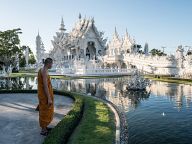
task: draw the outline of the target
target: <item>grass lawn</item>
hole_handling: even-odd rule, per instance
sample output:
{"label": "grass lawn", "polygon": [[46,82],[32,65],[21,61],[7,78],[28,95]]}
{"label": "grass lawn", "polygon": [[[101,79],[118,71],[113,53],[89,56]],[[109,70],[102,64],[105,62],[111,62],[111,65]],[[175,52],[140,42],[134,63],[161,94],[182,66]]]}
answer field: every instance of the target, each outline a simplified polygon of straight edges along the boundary
{"label": "grass lawn", "polygon": [[72,78],[62,75],[60,76],[56,75],[52,75],[49,77],[53,78],[60,79],[68,80]]}
{"label": "grass lawn", "polygon": [[21,73],[36,73],[35,70],[36,69],[30,69],[28,70],[22,69],[18,71]]}
{"label": "grass lawn", "polygon": [[[116,76],[118,75],[112,76],[79,76],[73,77],[62,75],[52,75],[49,77],[59,79],[69,80],[72,79],[92,79],[107,78],[113,78],[124,77],[124,75],[120,76],[121,75]],[[11,73],[9,77],[20,77],[33,76],[31,77],[37,76],[37,73],[33,72],[29,72],[21,71],[23,72],[15,73]]]}
{"label": "grass lawn", "polygon": [[8,76],[11,77],[28,77],[26,76],[30,77],[34,77],[37,76],[37,73],[12,73]]}
{"label": "grass lawn", "polygon": [[166,77],[160,76],[160,78],[156,78],[153,76],[147,76],[149,75],[145,76],[145,78],[150,78],[148,79],[159,81],[173,83],[183,84],[187,84],[191,85],[192,84],[192,80],[190,79],[184,79],[172,77]]}
{"label": "grass lawn", "polygon": [[123,77],[127,75],[110,75],[108,76],[81,76],[73,77],[71,78],[82,79],[92,79],[105,78],[114,78]]}
{"label": "grass lawn", "polygon": [[113,144],[115,141],[115,120],[113,112],[110,109],[107,105],[100,101],[96,100],[92,98],[85,97],[85,104],[83,117],[80,123],[70,138],[68,144]]}

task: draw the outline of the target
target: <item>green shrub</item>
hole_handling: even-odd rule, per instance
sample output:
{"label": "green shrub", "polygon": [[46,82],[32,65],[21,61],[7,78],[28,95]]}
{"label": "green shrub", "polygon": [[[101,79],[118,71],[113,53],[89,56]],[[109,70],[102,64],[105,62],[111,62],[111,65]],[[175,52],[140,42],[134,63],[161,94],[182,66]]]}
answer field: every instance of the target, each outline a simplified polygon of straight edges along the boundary
{"label": "green shrub", "polygon": [[67,143],[68,139],[73,132],[75,128],[78,124],[82,117],[83,111],[84,101],[82,97],[77,95],[75,96],[69,93],[65,92],[56,91],[55,94],[63,95],[68,96],[74,99],[75,101],[75,102],[72,109],[57,125],[45,139],[43,144],[62,144]]}

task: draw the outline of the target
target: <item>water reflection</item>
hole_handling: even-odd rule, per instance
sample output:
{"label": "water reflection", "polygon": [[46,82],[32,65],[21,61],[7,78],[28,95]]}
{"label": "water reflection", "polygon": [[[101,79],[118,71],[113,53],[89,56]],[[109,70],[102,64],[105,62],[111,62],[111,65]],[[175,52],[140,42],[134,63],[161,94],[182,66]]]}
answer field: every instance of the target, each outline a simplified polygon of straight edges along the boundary
{"label": "water reflection", "polygon": [[9,77],[5,78],[0,78],[0,90],[5,90],[3,89],[9,90],[24,89],[35,89],[37,87],[35,82],[35,78],[33,77],[16,77],[12,78]]}
{"label": "water reflection", "polygon": [[[120,78],[113,78],[91,79],[78,79],[68,80],[52,79],[52,84],[55,89],[62,90],[77,92],[94,96],[111,101],[122,113],[120,113],[122,118],[121,124],[123,124],[123,127],[128,127],[123,131],[124,133],[123,138],[127,138],[127,132],[129,133],[128,140],[130,144],[134,143],[145,144],[150,144],[154,143],[159,144],[166,143],[179,144],[190,144],[189,140],[191,139],[192,132],[191,134],[192,117],[191,113],[192,109],[191,105],[192,101],[192,85],[174,84],[156,81],[152,81],[150,91],[142,91],[138,92],[130,91],[126,91],[126,86],[123,81],[127,81],[130,77],[122,77]],[[37,89],[36,78],[24,77],[26,78],[10,78],[0,79],[0,89]]]}
{"label": "water reflection", "polygon": [[131,105],[134,106],[135,109],[140,103],[140,101],[145,100],[147,100],[148,99],[150,95],[150,91],[142,90],[144,91],[125,91],[123,96],[126,97],[131,100]]}
{"label": "water reflection", "polygon": [[87,94],[105,99],[110,101],[119,107],[124,107],[124,111],[128,111],[137,107],[141,101],[147,100],[150,96],[150,94],[154,95],[155,96],[161,96],[164,98],[169,100],[173,105],[175,107],[179,109],[180,111],[181,107],[185,105],[184,103],[186,103],[186,107],[190,107],[192,100],[192,86],[188,85],[176,84],[167,83],[163,82],[153,81],[152,82],[150,90],[139,92],[130,91],[126,91],[126,86],[123,81],[127,81],[130,77],[123,77],[119,78],[114,78],[92,79],[84,79],[66,80],[52,79],[52,83],[55,89],[71,91]]}
{"label": "water reflection", "polygon": [[186,106],[188,108],[190,107],[192,100],[192,87],[191,85],[177,84],[172,84],[163,82],[153,81],[151,87],[151,91],[154,95],[158,96],[162,96],[164,97],[174,104],[174,107],[178,108],[179,111],[182,107],[182,106]]}
{"label": "water reflection", "polygon": [[[52,79],[52,84],[55,89],[71,91],[78,92],[85,94],[87,94],[111,101],[113,103],[117,106],[122,107],[123,104],[124,110],[125,111],[129,111],[130,108],[135,108],[139,105],[141,101],[147,100],[150,96],[150,95],[149,91],[145,92],[140,92],[126,91],[126,86],[123,81],[127,81],[130,77],[122,77],[118,78],[113,78],[91,79],[78,79],[68,80]],[[151,88],[151,94],[158,97],[160,96],[164,98],[169,100],[169,101],[174,104],[172,105],[180,110],[185,105],[188,109],[189,108],[192,102],[192,86],[188,85],[178,84],[165,83],[165,82],[152,81]],[[37,87],[36,77],[18,77],[14,78],[0,78],[0,89],[36,89]]]}

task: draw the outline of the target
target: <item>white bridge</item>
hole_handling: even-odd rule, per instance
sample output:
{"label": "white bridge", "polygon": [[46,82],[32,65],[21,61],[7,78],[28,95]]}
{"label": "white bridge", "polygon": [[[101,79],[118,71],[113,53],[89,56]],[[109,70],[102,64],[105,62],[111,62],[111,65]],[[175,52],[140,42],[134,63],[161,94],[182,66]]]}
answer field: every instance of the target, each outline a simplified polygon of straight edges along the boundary
{"label": "white bridge", "polygon": [[74,68],[76,69],[70,68],[56,68],[55,72],[50,72],[50,75],[59,75],[76,76],[98,76],[115,75],[131,75],[134,70],[135,69],[125,69],[109,68]]}

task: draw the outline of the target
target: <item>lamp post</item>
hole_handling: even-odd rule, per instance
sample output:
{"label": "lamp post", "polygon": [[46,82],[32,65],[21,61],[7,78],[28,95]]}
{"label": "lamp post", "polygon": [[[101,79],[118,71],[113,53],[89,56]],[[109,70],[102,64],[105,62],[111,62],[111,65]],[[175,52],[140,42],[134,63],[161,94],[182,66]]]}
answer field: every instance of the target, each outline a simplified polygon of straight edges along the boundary
{"label": "lamp post", "polygon": [[163,49],[163,53],[164,53],[164,49],[167,47],[163,46],[161,48]]}
{"label": "lamp post", "polygon": [[186,46],[184,47],[188,47],[188,51],[192,49],[191,48],[192,46]]}

